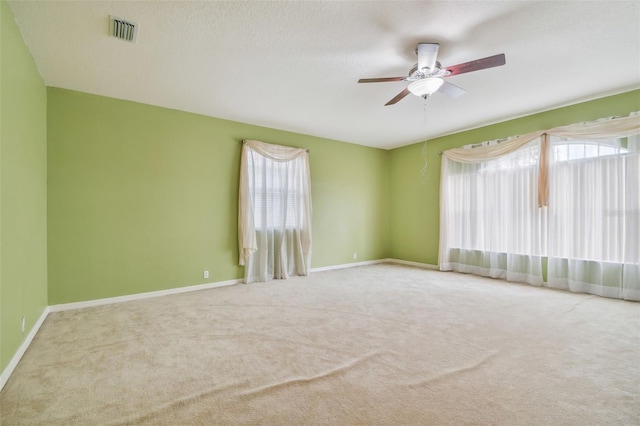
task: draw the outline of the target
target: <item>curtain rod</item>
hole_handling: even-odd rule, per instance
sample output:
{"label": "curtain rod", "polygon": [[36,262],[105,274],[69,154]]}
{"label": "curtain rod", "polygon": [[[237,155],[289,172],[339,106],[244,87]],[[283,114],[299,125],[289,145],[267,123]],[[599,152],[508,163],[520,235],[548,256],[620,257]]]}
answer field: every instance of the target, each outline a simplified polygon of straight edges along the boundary
{"label": "curtain rod", "polygon": [[[308,149],[304,150],[308,153],[310,153],[310,149]],[[242,140],[242,142],[241,140],[242,144],[245,144],[246,140]]]}
{"label": "curtain rod", "polygon": [[[605,121],[614,120],[630,117],[635,112],[632,112],[627,115],[617,115],[595,119],[596,120],[585,121],[574,123],[577,124],[590,124],[597,123]],[[506,138],[502,138],[489,141],[484,141],[474,144],[468,144],[471,145],[475,145],[471,148],[475,148],[477,146],[483,146],[484,143],[497,141],[495,142],[499,143],[504,142],[510,139],[516,139],[522,135],[511,136]],[[439,151],[437,155],[442,155],[443,151]]]}

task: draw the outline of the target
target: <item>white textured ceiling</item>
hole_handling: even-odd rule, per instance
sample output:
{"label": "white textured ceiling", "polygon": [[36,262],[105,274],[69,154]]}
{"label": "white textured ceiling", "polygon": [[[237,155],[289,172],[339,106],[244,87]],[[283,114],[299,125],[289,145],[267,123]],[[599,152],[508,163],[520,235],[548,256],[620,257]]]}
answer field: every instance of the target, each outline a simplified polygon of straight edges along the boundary
{"label": "white textured ceiling", "polygon": [[[10,1],[10,6],[46,85],[59,87],[376,147],[392,148],[479,126],[640,87],[640,1],[440,1],[403,2],[329,1],[235,1],[195,2],[173,1]],[[505,52],[507,65],[449,78],[468,92],[456,100],[437,94],[425,101],[411,94],[394,106],[383,105],[408,85],[404,82],[357,84],[359,78],[405,76],[416,61],[414,50],[418,42],[440,42],[439,62],[447,66]],[[140,27],[135,45],[108,36],[109,14],[138,23]]]}

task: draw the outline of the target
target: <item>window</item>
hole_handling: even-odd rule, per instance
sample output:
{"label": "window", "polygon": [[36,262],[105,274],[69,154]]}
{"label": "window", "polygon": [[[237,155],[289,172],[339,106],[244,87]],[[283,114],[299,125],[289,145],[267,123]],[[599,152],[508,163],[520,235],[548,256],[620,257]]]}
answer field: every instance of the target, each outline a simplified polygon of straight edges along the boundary
{"label": "window", "polygon": [[549,206],[549,284],[553,286],[608,296],[633,298],[640,295],[640,277],[634,276],[640,268],[640,154],[626,138],[590,141],[553,138]]}
{"label": "window", "polygon": [[569,141],[557,138],[553,146],[553,160],[557,163],[570,161],[604,157],[629,153],[628,149],[620,145],[627,140],[619,140],[615,139],[611,140],[591,141]]}
{"label": "window", "polygon": [[256,227],[264,227],[274,229],[280,229],[284,227],[291,229],[300,227],[301,219],[296,215],[300,212],[296,207],[303,196],[302,187],[296,178],[297,174],[295,168],[300,166],[295,162],[279,162],[268,159],[258,153],[253,153],[248,157],[249,169],[250,191],[254,206],[254,223]]}
{"label": "window", "polygon": [[441,268],[454,270],[516,281],[523,281],[538,285],[542,284],[541,257],[546,249],[546,219],[543,212],[537,205],[538,160],[540,149],[540,137],[527,144],[522,149],[496,159],[473,163],[460,163],[443,158],[441,210],[441,227],[445,227],[446,247],[441,247],[441,252],[448,251],[447,261],[441,263]]}
{"label": "window", "polygon": [[[583,292],[640,301],[640,116],[632,116],[566,126],[521,136],[500,144],[481,143],[478,148],[468,147],[445,152],[442,161],[441,197],[440,268]],[[543,281],[545,267],[547,279]]]}
{"label": "window", "polygon": [[306,150],[254,141],[245,141],[243,145],[240,172],[239,205],[239,220],[238,225],[240,265],[245,266],[245,282],[268,281],[272,279],[284,279],[292,275],[309,275],[311,259],[311,198],[308,154]]}

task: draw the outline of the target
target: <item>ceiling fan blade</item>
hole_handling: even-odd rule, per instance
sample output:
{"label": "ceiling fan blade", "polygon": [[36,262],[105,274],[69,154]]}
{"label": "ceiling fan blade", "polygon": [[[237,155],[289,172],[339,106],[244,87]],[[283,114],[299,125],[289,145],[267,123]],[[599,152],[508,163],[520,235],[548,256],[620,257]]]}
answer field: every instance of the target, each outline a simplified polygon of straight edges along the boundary
{"label": "ceiling fan blade", "polygon": [[444,81],[443,85],[437,91],[451,98],[457,98],[465,94],[466,90],[454,84]]}
{"label": "ceiling fan blade", "polygon": [[372,78],[360,79],[359,78],[358,83],[365,83],[382,82],[403,81],[404,81],[406,77],[389,77],[387,78]]}
{"label": "ceiling fan blade", "polygon": [[449,73],[447,76],[451,76],[480,70],[499,66],[504,65],[506,62],[504,53],[472,61],[456,65],[446,68]]}
{"label": "ceiling fan blade", "polygon": [[395,97],[385,104],[385,106],[392,105],[396,103],[402,99],[410,93],[411,92],[407,89],[405,89],[397,95]]}
{"label": "ceiling fan blade", "polygon": [[419,43],[417,48],[418,64],[418,70],[421,70],[426,67],[430,70],[434,69],[436,61],[439,48],[439,43]]}

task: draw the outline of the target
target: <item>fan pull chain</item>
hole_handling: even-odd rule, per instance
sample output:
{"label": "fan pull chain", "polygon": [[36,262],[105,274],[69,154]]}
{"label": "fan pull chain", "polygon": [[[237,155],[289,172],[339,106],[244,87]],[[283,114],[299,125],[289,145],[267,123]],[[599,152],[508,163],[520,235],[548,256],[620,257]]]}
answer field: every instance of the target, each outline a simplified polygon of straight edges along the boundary
{"label": "fan pull chain", "polygon": [[[427,124],[427,98],[424,98],[423,107],[424,116],[424,120],[425,128],[426,129]],[[426,130],[425,131],[425,135],[426,134]],[[426,142],[426,137],[425,140]]]}
{"label": "fan pull chain", "polygon": [[426,173],[428,168],[427,151],[427,138],[428,134],[427,117],[427,102],[425,98],[423,108],[424,114],[425,134],[425,138],[424,143],[422,149],[422,156],[424,160],[424,166],[421,168],[420,173],[422,177],[421,183],[426,183],[427,179]]}

